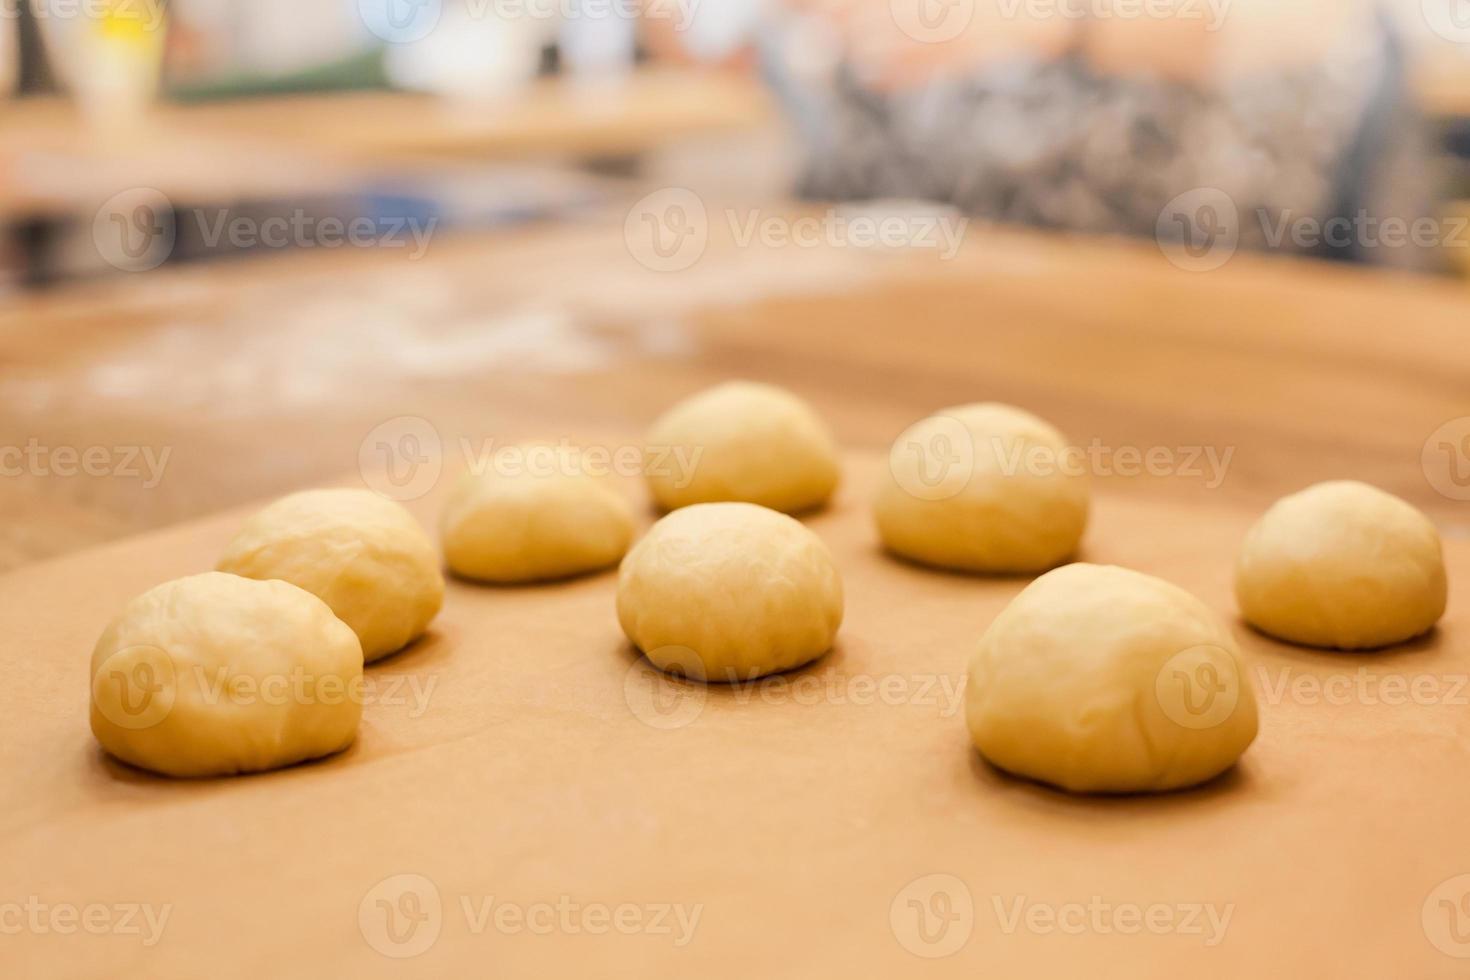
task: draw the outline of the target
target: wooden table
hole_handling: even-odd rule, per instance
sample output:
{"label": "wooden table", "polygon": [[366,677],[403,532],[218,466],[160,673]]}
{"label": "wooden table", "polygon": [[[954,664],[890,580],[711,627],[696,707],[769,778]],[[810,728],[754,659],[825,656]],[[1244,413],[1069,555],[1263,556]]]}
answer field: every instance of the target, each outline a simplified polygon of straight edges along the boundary
{"label": "wooden table", "polygon": [[1470,413],[1470,298],[1459,283],[1289,259],[1238,255],[1215,273],[1182,272],[1147,245],[974,228],[956,258],[855,248],[739,247],[714,203],[706,254],[685,273],[655,273],[636,263],[624,240],[622,212],[581,226],[538,227],[491,237],[435,239],[421,262],[397,253],[296,253],[220,266],[162,270],[20,299],[0,319],[0,446],[143,448],[168,462],[158,486],[127,476],[56,476],[44,465],[0,481],[0,566],[14,566],[354,471],[361,443],[378,424],[407,414],[431,420],[451,455],[463,439],[577,435],[589,425],[632,438],[672,400],[725,377],[756,377],[791,386],[813,401],[849,446],[884,448],[908,422],[935,408],[979,398],[1017,403],[1050,418],[1080,445],[1232,452],[1220,486],[1203,477],[1140,477],[1126,482],[1176,495],[1220,496],[1257,505],[1318,479],[1357,475],[1421,505],[1453,534],[1466,532],[1470,505],[1435,492],[1420,464],[1421,449],[1438,427]]}

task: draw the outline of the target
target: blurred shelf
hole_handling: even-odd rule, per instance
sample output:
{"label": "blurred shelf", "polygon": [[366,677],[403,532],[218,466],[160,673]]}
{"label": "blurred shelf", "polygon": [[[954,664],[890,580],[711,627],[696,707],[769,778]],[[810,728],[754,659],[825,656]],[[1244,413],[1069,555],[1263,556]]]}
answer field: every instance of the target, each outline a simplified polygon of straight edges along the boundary
{"label": "blurred shelf", "polygon": [[572,79],[543,80],[517,96],[486,103],[450,102],[426,95],[388,92],[272,97],[218,103],[157,106],[133,126],[101,131],[87,128],[71,103],[57,100],[23,100],[0,107],[0,218],[93,208],[121,190],[145,186],[192,202],[339,192],[354,181],[377,175],[489,160],[508,161],[550,157],[590,159],[636,155],[686,137],[759,126],[772,116],[758,82],[737,75],[657,71],[591,87]]}

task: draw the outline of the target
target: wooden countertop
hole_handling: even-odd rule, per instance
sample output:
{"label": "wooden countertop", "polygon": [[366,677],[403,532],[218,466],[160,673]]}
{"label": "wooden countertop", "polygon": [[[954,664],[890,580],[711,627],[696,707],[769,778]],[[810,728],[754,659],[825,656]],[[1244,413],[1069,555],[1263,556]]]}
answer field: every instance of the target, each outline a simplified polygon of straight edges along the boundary
{"label": "wooden countertop", "polygon": [[[449,457],[490,438],[604,436],[630,441],[673,400],[726,377],[753,377],[788,385],[813,401],[849,447],[883,450],[910,421],[945,405],[985,398],[1013,402],[1051,419],[1078,444],[1105,452],[1101,481],[1184,499],[1201,495],[1256,506],[1320,478],[1359,477],[1419,504],[1454,535],[1470,534],[1470,504],[1435,491],[1420,456],[1432,433],[1470,413],[1470,296],[1459,283],[1285,258],[1239,255],[1214,273],[1177,270],[1150,245],[975,228],[952,261],[930,252],[737,244],[724,210],[712,202],[709,248],[688,271],[653,273],[631,258],[620,212],[582,225],[541,226],[492,236],[436,239],[420,262],[388,251],[285,254],[224,265],[165,269],[22,298],[0,317],[0,446],[8,447],[0,488],[0,567],[12,567],[352,473],[364,442],[377,426],[405,415],[429,420]],[[1172,452],[1170,473],[1124,477],[1126,450]],[[90,449],[95,475],[69,474]],[[1205,471],[1210,452],[1223,463],[1218,481]],[[755,217],[790,215],[773,206]]]}

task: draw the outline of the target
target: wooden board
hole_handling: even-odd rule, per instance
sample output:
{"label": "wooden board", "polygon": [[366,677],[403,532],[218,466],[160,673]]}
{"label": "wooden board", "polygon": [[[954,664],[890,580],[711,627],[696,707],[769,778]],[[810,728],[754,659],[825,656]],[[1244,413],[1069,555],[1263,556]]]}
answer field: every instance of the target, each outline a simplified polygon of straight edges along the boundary
{"label": "wooden board", "polygon": [[[1341,655],[1284,646],[1238,627],[1262,709],[1261,734],[1240,767],[1205,788],[1161,797],[1075,798],[996,773],[969,749],[957,692],[965,661],[982,630],[1025,580],[940,574],[891,560],[878,550],[866,506],[881,457],[854,452],[836,504],[808,522],[832,546],[847,585],[847,619],[832,655],[780,681],[741,690],[655,684],[616,628],[611,573],[545,587],[487,588],[452,582],[444,611],[426,641],[368,671],[375,684],[357,746],[335,759],[262,776],[198,782],[162,780],[109,761],[86,726],[87,661],[94,638],[127,599],[159,581],[208,568],[242,516],[230,513],[24,569],[0,580],[0,663],[8,694],[0,732],[3,811],[0,974],[9,977],[600,976],[604,977],[1461,976],[1470,947],[1448,928],[1470,890],[1469,785],[1470,543],[1447,541],[1453,591],[1448,616],[1429,638],[1378,654]],[[1255,513],[1226,495],[1174,495],[1165,482],[1130,494],[1100,493],[1082,557],[1130,566],[1178,582],[1234,621],[1230,584],[1235,547]],[[58,907],[118,925],[131,902],[168,916],[159,934],[135,914],[127,932],[61,934]],[[428,524],[439,506],[433,493],[413,505]],[[29,903],[42,924],[13,929]]]}

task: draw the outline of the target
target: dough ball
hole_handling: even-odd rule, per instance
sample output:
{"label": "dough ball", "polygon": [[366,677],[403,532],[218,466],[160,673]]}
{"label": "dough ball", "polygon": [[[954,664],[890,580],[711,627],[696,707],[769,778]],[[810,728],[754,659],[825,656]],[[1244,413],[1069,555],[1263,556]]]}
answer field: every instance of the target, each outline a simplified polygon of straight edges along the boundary
{"label": "dough ball", "polygon": [[1070,564],[1041,576],[1021,592],[989,627],[971,661],[967,691],[967,720],[973,740],[982,755],[1001,769],[1077,792],[1165,791],[1204,782],[1232,766],[1258,732],[1255,696],[1231,634],[1201,601],[1170,583],[1120,567]]}
{"label": "dough ball", "polygon": [[828,549],[814,533],[792,518],[766,508],[742,503],[717,503],[682,508],[661,519],[633,549],[621,565],[617,599],[618,616],[625,634],[660,669],[702,680],[741,681],[801,666],[821,656],[831,647],[843,615],[843,586]]}
{"label": "dough ball", "polygon": [[706,390],[674,406],[654,423],[646,438],[645,472],[654,501],[665,511],[705,502],[743,501],[793,514],[826,503],[840,478],[837,449],[830,431],[809,405],[786,390],[766,384],[733,381]]}
{"label": "dough ball", "polygon": [[1244,618],[1260,630],[1290,642],[1343,649],[1366,649],[1398,643],[1428,631],[1446,609],[1447,583],[1439,535],[1429,519],[1409,503],[1362,482],[1340,481],[1318,484],[1277,501],[1250,530],[1241,549],[1236,570],[1236,595]]}
{"label": "dough ball", "polygon": [[561,578],[616,565],[627,551],[635,531],[631,506],[607,481],[582,473],[536,473],[523,469],[510,474],[491,470],[482,475],[468,475],[456,486],[442,518],[442,538],[449,568],[461,576],[490,582],[511,583]]}
{"label": "dough ball", "polygon": [[1088,521],[1089,483],[1084,463],[1055,428],[1025,411],[995,402],[952,407],[915,424],[900,436],[890,451],[889,475],[880,490],[874,511],[881,540],[894,553],[925,564],[956,570],[992,573],[1026,573],[1047,570],[1075,554]]}
{"label": "dough ball", "polygon": [[361,716],[363,659],[357,636],[320,599],[293,585],[212,572],[167,582],[131,601],[100,637],[92,655],[91,727],[100,744],[114,756],[136,766],[171,776],[197,777],[267,770],[339,752],[354,741]]}
{"label": "dough ball", "polygon": [[251,518],[228,546],[218,570],[256,579],[280,579],[301,587],[322,599],[359,636],[367,663],[397,651],[421,635],[442,606],[444,583],[435,549],[426,534],[404,507],[365,489],[323,489],[297,493],[278,500]]}

